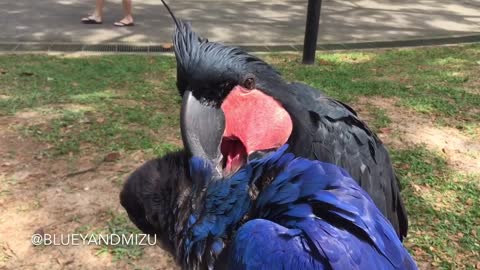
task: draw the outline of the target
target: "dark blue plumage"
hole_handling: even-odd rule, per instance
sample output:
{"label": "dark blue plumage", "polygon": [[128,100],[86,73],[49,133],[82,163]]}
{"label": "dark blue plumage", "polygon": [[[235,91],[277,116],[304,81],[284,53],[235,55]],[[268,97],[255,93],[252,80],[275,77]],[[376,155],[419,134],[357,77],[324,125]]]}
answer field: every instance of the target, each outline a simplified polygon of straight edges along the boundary
{"label": "dark blue plumage", "polygon": [[220,181],[212,176],[210,165],[200,159],[192,158],[190,164],[190,174],[193,178],[192,209],[187,224],[181,234],[184,238],[182,256],[181,260],[185,268],[198,268],[202,265],[213,268],[219,256],[227,256],[226,260],[228,269],[416,269],[415,263],[402,245],[390,223],[381,213],[367,193],[342,169],[334,165],[295,157],[285,153],[287,147],[285,146],[274,153],[263,158],[251,161],[231,177]]}

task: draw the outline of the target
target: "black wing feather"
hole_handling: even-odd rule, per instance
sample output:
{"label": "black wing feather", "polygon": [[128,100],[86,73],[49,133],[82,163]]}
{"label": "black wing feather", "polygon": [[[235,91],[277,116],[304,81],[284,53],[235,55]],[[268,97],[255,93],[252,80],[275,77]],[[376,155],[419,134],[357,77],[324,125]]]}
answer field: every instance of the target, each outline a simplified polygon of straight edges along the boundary
{"label": "black wing feather", "polygon": [[355,111],[350,107],[340,102],[328,97],[316,90],[306,85],[296,83],[290,85],[294,91],[298,101],[308,110],[310,117],[309,122],[314,123],[314,128],[312,136],[312,143],[310,156],[318,160],[335,164],[346,169],[359,184],[367,191],[383,214],[388,218],[401,238],[407,235],[408,223],[405,208],[400,197],[400,189],[398,180],[395,175],[388,152],[381,141],[368,127],[364,122],[359,119]]}

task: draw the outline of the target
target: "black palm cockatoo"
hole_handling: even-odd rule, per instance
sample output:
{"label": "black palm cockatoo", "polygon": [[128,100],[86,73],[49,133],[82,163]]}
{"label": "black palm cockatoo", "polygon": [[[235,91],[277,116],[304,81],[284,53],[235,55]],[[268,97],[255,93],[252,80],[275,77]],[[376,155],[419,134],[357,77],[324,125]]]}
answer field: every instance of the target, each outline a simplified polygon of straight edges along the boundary
{"label": "black palm cockatoo", "polygon": [[208,160],[213,164],[217,176],[227,176],[233,174],[254,154],[276,149],[287,142],[290,146],[290,151],[297,156],[335,164],[345,169],[372,198],[376,205],[392,224],[401,239],[406,235],[408,225],[406,212],[400,196],[400,188],[388,152],[380,140],[357,115],[353,109],[343,103],[326,96],[319,91],[303,84],[286,82],[275,69],[260,59],[239,49],[206,40],[193,31],[188,23],[175,19],[174,47],[177,64],[177,83],[178,89],[183,98],[181,117],[182,136],[188,155],[201,157]]}

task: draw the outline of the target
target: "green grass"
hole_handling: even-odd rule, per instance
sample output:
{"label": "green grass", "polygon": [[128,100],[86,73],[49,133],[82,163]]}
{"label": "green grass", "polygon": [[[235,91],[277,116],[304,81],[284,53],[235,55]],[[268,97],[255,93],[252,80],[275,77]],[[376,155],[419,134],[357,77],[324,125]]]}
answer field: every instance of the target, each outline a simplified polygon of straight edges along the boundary
{"label": "green grass", "polygon": [[[67,158],[74,159],[79,156],[117,151],[124,152],[140,150],[154,156],[159,156],[178,148],[180,99],[175,88],[175,62],[171,56],[105,56],[77,58],[67,58],[37,55],[0,55],[0,69],[7,72],[0,75],[0,117],[14,117],[25,111],[37,113],[31,118],[17,123],[16,128],[25,136],[30,137],[47,146],[46,157],[52,160]],[[289,80],[302,81],[356,107],[355,102],[360,98],[367,100],[377,97],[392,98],[400,108],[412,110],[420,117],[428,117],[438,125],[455,128],[470,138],[479,138],[480,106],[480,44],[466,46],[357,52],[320,53],[314,66],[301,66],[299,54],[276,54],[260,56],[275,66]],[[406,244],[417,260],[433,265],[435,269],[474,269],[475,259],[480,256],[479,235],[480,199],[479,176],[455,171],[449,165],[443,153],[433,152],[424,146],[417,145],[392,150],[393,161],[402,179],[403,195],[409,213],[411,228]],[[137,231],[124,215],[112,214],[102,232],[133,233]],[[393,124],[388,112],[371,103],[366,107],[373,119],[368,123],[377,131]],[[143,251],[134,247],[101,247],[98,251],[111,254],[116,260],[134,260],[140,258]],[[0,191],[0,198],[9,193],[10,185],[4,185]],[[78,227],[79,232],[91,231],[92,227]]]}
{"label": "green grass", "polygon": [[[148,149],[154,153],[163,153],[175,147],[166,140],[171,133],[178,137],[178,113],[180,101],[175,88],[174,58],[170,57],[128,56],[111,56],[76,58],[65,58],[34,55],[18,56],[0,56],[0,66],[6,73],[0,75],[0,115],[11,115],[23,110],[43,111],[53,107],[62,115],[54,119],[48,124],[36,124],[23,127],[25,133],[30,134],[52,146],[48,152],[56,156],[91,149],[100,150],[104,152]],[[480,45],[472,45],[464,47],[429,48],[413,50],[393,50],[378,52],[325,53],[319,55],[317,66],[306,66],[299,64],[299,55],[289,54],[265,55],[289,80],[302,81],[320,89],[330,95],[346,102],[354,102],[359,97],[396,97],[399,105],[434,117],[439,123],[466,130],[467,135],[480,120],[480,97],[478,93],[480,66],[477,62],[480,57]],[[375,117],[372,126],[377,130],[389,124],[388,116],[381,109],[373,108],[372,113]],[[84,110],[73,111],[68,107],[73,104],[84,106]]]}
{"label": "green grass", "polygon": [[[117,56],[77,58],[73,59],[35,55],[37,56],[0,56],[0,67],[8,72],[0,76],[0,94],[8,98],[0,98],[0,115],[11,115],[23,110],[32,110],[41,113],[53,108],[60,116],[54,118],[47,124],[36,124],[24,126],[23,131],[52,146],[48,152],[55,156],[78,152],[90,149],[105,151],[124,151],[140,149],[150,149],[155,153],[162,153],[175,147],[166,141],[166,135],[178,135],[178,113],[180,100],[175,89],[174,62],[171,57],[151,57]],[[82,106],[83,110],[70,110],[72,104]]]}
{"label": "green grass", "polygon": [[373,118],[373,120],[369,123],[375,132],[378,132],[380,129],[385,128],[391,123],[391,119],[388,116],[385,110],[380,108],[370,105],[368,106],[367,106],[369,111]]}
{"label": "green grass", "polygon": [[384,97],[394,97],[399,99],[399,104],[425,114],[446,118],[455,122],[459,121],[466,124],[480,121],[480,114],[476,110],[480,105],[480,84],[479,80],[480,68],[480,48],[478,44],[462,47],[451,47],[393,50],[379,52],[329,53],[318,55],[317,65],[313,67],[301,65],[296,55],[273,55],[266,57],[276,64],[277,68],[290,80],[302,81],[315,87],[321,89],[329,95],[347,102],[353,102],[359,97],[379,96]]}
{"label": "green grass", "polygon": [[410,249],[417,255],[417,259],[432,262],[434,266],[444,269],[453,269],[462,265],[468,269],[475,269],[476,259],[480,253],[480,228],[478,224],[480,216],[480,182],[478,181],[480,174],[460,174],[449,169],[446,161],[439,153],[431,152],[421,145],[410,149],[392,151],[392,155],[395,166],[401,178],[401,183],[404,188],[402,192],[403,198],[409,211],[410,221],[409,237],[406,242]]}

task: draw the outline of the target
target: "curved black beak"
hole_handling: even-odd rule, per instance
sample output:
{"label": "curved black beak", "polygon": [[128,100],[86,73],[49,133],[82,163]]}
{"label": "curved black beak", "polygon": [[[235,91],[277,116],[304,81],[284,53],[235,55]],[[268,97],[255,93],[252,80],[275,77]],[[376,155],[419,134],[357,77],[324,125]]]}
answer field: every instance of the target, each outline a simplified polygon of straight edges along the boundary
{"label": "curved black beak", "polygon": [[210,106],[207,104],[202,104],[199,100],[195,98],[191,91],[184,91],[182,106],[180,121],[181,119],[181,133],[184,146],[189,153],[193,156],[200,157],[211,162],[212,167],[215,168],[215,176],[222,177],[222,154],[220,148],[225,128],[225,117],[223,111],[218,107]]}

